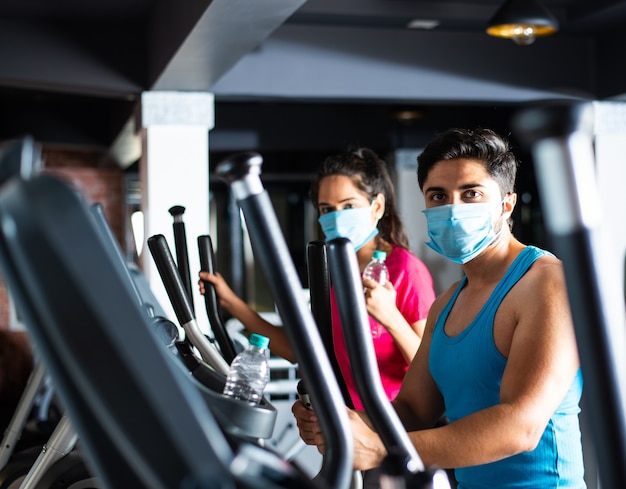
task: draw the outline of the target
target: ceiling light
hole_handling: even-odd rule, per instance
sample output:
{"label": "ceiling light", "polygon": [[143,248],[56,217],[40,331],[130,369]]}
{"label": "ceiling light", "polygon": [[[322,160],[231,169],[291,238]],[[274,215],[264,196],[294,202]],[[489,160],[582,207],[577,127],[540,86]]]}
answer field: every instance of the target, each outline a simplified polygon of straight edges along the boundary
{"label": "ceiling light", "polygon": [[429,30],[439,26],[441,22],[437,20],[425,19],[413,19],[407,23],[407,28],[412,29],[418,29]]}
{"label": "ceiling light", "polygon": [[539,0],[507,0],[498,10],[488,24],[487,33],[492,36],[512,39],[516,44],[523,45],[528,45],[533,43],[537,37],[549,35],[555,33],[558,29],[558,22],[556,19]]}
{"label": "ceiling light", "polygon": [[392,118],[401,122],[408,122],[417,120],[423,118],[424,116],[423,112],[417,110],[409,109],[405,109],[401,110],[398,110],[391,113]]}

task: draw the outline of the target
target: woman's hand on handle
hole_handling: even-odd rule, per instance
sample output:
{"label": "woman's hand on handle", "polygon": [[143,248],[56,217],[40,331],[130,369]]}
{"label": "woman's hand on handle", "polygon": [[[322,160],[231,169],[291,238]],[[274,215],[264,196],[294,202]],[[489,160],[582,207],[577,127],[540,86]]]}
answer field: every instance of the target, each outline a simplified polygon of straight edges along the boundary
{"label": "woman's hand on handle", "polygon": [[214,286],[220,306],[229,311],[231,310],[234,303],[239,299],[224,279],[221,274],[217,273],[213,274],[205,271],[200,271],[199,276],[200,280],[198,282],[200,294],[204,295],[206,290],[204,282],[208,282]]}

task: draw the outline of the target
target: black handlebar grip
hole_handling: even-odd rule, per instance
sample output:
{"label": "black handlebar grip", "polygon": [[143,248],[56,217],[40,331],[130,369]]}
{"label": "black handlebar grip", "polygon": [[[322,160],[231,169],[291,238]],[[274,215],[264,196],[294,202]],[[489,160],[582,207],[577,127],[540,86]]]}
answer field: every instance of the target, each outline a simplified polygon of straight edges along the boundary
{"label": "black handlebar grip", "polygon": [[297,385],[297,390],[298,396],[306,408],[313,411],[313,406],[309,395],[307,391],[303,380],[300,380]]}
{"label": "black handlebar grip", "polygon": [[385,446],[389,450],[394,449],[407,455],[411,461],[411,471],[424,470],[424,465],[399,418],[386,396],[381,381],[370,331],[368,315],[363,296],[361,278],[358,261],[352,243],[347,238],[336,238],[328,242],[330,271],[335,287],[336,298],[347,350],[356,388],[368,415]]}
{"label": "black handlebar grip", "polygon": [[185,206],[175,205],[168,210],[173,218],[173,230],[177,267],[188,298],[192,313],[195,315],[195,311],[193,301],[193,294],[189,262],[185,224],[182,217],[185,211]]}
{"label": "black handlebar grip", "polygon": [[[207,315],[216,340],[226,361],[230,364],[235,357],[236,353],[233,343],[219,314],[218,298],[215,288],[210,282],[204,281],[204,296]],[[197,238],[201,270],[214,274],[215,272],[215,257],[211,237],[207,235],[202,235]]]}
{"label": "black handlebar grip", "polygon": [[343,396],[344,402],[349,408],[354,408],[349,392],[335,356],[332,332],[331,305],[330,294],[331,282],[328,261],[327,246],[324,241],[314,240],[307,243],[307,271],[309,283],[311,310],[319,331],[336,378]]}
{"label": "black handlebar grip", "polygon": [[194,319],[194,317],[189,298],[185,289],[177,267],[174,261],[165,237],[159,234],[148,238],[147,242],[157,268],[169,297],[178,320],[181,325],[185,324]]}

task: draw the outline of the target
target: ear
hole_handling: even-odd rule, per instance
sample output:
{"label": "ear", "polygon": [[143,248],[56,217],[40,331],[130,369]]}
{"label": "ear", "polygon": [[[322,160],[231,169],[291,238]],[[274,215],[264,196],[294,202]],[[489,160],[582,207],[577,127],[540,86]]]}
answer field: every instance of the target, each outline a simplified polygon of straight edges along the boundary
{"label": "ear", "polygon": [[509,218],[513,211],[515,207],[517,200],[517,193],[509,193],[504,197],[503,202],[503,212],[506,216],[506,218]]}
{"label": "ear", "polygon": [[378,193],[374,199],[372,206],[375,218],[379,220],[383,217],[385,210],[385,197],[383,193]]}

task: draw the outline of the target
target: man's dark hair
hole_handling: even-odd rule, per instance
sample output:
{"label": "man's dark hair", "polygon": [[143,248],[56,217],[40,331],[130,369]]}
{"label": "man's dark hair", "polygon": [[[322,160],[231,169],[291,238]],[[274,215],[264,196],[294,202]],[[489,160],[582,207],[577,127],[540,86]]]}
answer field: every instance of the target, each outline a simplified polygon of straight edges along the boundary
{"label": "man's dark hair", "polygon": [[453,128],[438,135],[427,145],[422,153],[417,157],[418,165],[417,173],[419,186],[422,190],[429,173],[436,163],[443,160],[468,159],[474,160],[484,165],[487,172],[499,185],[502,196],[514,192],[518,162],[509,147],[508,141],[491,130],[479,128],[472,130]]}

